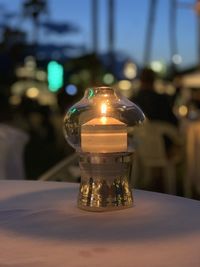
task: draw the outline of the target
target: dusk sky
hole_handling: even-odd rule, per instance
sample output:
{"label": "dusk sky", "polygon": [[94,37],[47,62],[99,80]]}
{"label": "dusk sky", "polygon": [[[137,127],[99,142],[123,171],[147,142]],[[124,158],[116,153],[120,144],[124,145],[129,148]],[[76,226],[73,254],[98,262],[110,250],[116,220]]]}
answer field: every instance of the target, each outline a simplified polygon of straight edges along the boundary
{"label": "dusk sky", "polygon": [[[116,20],[115,27],[115,50],[123,52],[139,63],[142,63],[143,56],[146,25],[149,0],[116,0],[116,11],[115,16]],[[88,51],[91,49],[91,11],[90,6],[91,0],[49,0],[49,16],[52,20],[64,22],[70,22],[76,25],[81,29],[80,33],[71,34],[64,36],[59,35],[56,37],[52,37],[48,38],[48,42],[64,43],[85,44]],[[177,19],[177,28],[178,50],[183,59],[182,66],[187,66],[194,65],[197,61],[197,18],[194,10],[179,8]],[[169,33],[168,29],[169,15],[169,0],[159,0],[158,5],[155,30],[154,34],[152,60],[158,60],[169,61]],[[107,49],[107,15],[106,0],[99,0],[99,51],[104,53]],[[0,0],[0,5],[2,5],[9,11],[15,11],[19,13],[23,0],[14,0],[10,1],[6,0]],[[31,40],[32,23],[27,19],[20,24],[22,28],[30,30],[29,39]],[[40,42],[46,42],[48,37],[41,31],[40,36]],[[181,2],[194,3],[192,0],[186,0]]]}

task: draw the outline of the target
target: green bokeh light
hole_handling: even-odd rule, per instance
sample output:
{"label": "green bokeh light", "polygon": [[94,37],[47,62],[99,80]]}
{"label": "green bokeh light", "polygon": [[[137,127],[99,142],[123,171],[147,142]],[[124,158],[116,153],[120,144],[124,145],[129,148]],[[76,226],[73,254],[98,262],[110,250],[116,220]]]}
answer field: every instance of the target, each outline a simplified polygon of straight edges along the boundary
{"label": "green bokeh light", "polygon": [[48,76],[48,85],[49,89],[51,92],[55,92],[59,90],[63,85],[63,82],[64,70],[62,65],[55,61],[50,61],[48,64],[47,68]]}

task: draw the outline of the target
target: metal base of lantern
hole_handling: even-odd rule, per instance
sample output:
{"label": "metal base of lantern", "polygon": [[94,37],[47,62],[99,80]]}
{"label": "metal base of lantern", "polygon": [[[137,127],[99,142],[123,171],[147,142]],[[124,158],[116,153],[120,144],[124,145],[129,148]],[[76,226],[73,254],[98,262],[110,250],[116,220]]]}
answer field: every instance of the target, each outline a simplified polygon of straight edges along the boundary
{"label": "metal base of lantern", "polygon": [[133,159],[133,153],[127,152],[121,153],[80,153],[80,158],[79,162],[81,173],[81,181],[79,194],[78,199],[78,207],[85,210],[92,211],[103,211],[118,210],[128,208],[133,206],[133,199],[132,192],[130,184],[132,165]]}

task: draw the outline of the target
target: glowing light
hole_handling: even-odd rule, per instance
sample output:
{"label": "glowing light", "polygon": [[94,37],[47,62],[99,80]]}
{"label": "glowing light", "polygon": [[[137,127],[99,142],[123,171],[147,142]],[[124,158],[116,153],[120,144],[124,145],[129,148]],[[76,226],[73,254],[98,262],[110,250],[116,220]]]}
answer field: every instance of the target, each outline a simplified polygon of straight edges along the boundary
{"label": "glowing light", "polygon": [[49,90],[53,92],[55,92],[59,90],[63,85],[63,80],[64,70],[62,65],[55,61],[50,61],[52,62],[49,62],[47,67],[48,75],[48,82]]}
{"label": "glowing light", "polygon": [[107,120],[107,117],[104,116],[100,118],[102,124],[106,124]]}
{"label": "glowing light", "polygon": [[125,64],[124,70],[124,74],[127,79],[134,79],[136,77],[137,73],[137,68],[135,64],[131,62],[129,62]]}
{"label": "glowing light", "polygon": [[103,82],[108,85],[112,84],[114,81],[114,76],[110,73],[106,73],[103,77]]}
{"label": "glowing light", "polygon": [[163,63],[160,61],[152,61],[150,64],[151,69],[156,72],[159,73],[164,72],[165,71],[165,67]]}
{"label": "glowing light", "polygon": [[102,115],[105,115],[107,111],[107,107],[105,103],[102,103],[101,106],[101,111]]}
{"label": "glowing light", "polygon": [[188,112],[188,110],[187,106],[183,105],[179,107],[178,111],[181,116],[186,116]]}
{"label": "glowing light", "polygon": [[45,81],[46,79],[46,75],[45,71],[40,70],[36,72],[36,79],[37,79],[41,81]]}
{"label": "glowing light", "polygon": [[124,90],[130,90],[132,85],[130,81],[126,80],[121,80],[121,82],[120,80],[118,84],[119,88],[119,89]]}
{"label": "glowing light", "polygon": [[26,92],[26,96],[30,98],[37,98],[39,94],[39,90],[37,88],[33,87],[29,88]]}
{"label": "glowing light", "polygon": [[173,54],[172,60],[174,64],[181,64],[182,62],[182,58],[179,54],[175,54],[174,56]]}
{"label": "glowing light", "polygon": [[78,90],[76,86],[72,84],[70,84],[65,87],[65,91],[67,94],[72,96],[77,94]]}

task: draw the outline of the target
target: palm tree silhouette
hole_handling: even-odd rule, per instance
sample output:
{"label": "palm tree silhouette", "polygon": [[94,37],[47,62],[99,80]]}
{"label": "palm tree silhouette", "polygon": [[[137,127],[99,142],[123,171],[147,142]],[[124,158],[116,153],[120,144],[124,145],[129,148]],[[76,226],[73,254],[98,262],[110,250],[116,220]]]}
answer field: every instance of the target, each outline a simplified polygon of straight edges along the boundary
{"label": "palm tree silhouette", "polygon": [[177,23],[177,11],[176,13],[177,7],[177,0],[170,0],[169,9],[169,39],[170,55],[170,59],[172,70],[173,71],[175,71],[176,70],[175,65],[173,61],[173,56],[176,55],[178,50],[177,45],[177,34],[176,29]]}
{"label": "palm tree silhouette", "polygon": [[178,1],[177,3],[177,7],[182,8],[191,9],[195,11],[197,16],[197,49],[198,65],[199,69],[200,67],[200,0],[196,0],[195,3],[186,2],[182,1]]}
{"label": "palm tree silhouette", "polygon": [[97,54],[98,50],[98,0],[91,0],[91,17],[92,33],[92,47],[93,53]]}
{"label": "palm tree silhouette", "polygon": [[34,42],[36,45],[38,38],[38,33],[39,23],[39,19],[42,13],[48,12],[47,11],[47,1],[45,0],[25,0],[23,3],[23,11],[24,15],[31,18],[33,22],[34,27],[33,36]]}
{"label": "palm tree silhouette", "polygon": [[110,67],[111,71],[113,69],[114,59],[114,50],[115,32],[115,28],[114,30],[115,24],[115,0],[108,0],[108,33],[108,49],[109,53]]}
{"label": "palm tree silhouette", "polygon": [[149,62],[151,58],[152,49],[152,45],[154,29],[156,14],[156,10],[158,1],[156,0],[150,0],[149,10],[148,15],[147,23],[146,34],[145,41],[144,56],[144,60],[143,58],[144,65],[147,65]]}

